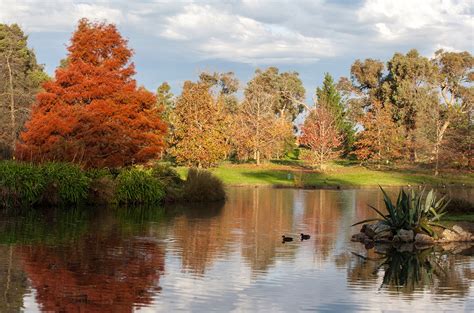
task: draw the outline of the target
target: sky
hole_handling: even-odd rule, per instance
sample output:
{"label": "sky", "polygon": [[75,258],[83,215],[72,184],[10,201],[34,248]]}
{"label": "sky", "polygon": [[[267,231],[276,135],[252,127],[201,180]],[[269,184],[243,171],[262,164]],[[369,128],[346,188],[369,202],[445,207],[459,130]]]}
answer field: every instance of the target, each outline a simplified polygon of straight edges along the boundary
{"label": "sky", "polygon": [[133,60],[136,66],[138,83],[154,91],[164,80],[171,84],[174,94],[179,94],[184,80],[196,80],[201,71],[234,72],[244,85],[252,76],[255,69],[276,66],[282,71],[298,71],[307,91],[307,98],[311,99],[317,86],[321,84],[325,72],[329,72],[336,80],[342,76],[350,76],[350,65],[357,59],[372,58],[387,61],[396,52],[406,53],[413,47],[429,58],[439,49],[474,52],[474,0],[361,0],[357,1],[343,0],[332,1],[318,0],[277,0],[167,1],[163,0],[147,1],[107,0],[85,1],[63,0],[0,0],[0,23],[18,23],[29,36],[29,45],[34,48],[39,62],[45,65],[47,72],[52,75],[60,60],[65,57],[67,45],[79,19],[85,17],[91,20],[115,23],[135,53]]}

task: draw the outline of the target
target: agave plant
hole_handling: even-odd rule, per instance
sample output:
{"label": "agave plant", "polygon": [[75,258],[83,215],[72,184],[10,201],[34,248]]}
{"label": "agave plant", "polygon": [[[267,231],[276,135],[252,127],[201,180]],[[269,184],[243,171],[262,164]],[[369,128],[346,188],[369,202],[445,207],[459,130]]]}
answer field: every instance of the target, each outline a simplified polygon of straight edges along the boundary
{"label": "agave plant", "polygon": [[425,190],[419,191],[413,190],[409,193],[402,189],[399,193],[396,203],[393,202],[384,190],[380,187],[384,197],[384,202],[388,213],[384,214],[378,209],[370,205],[368,206],[375,211],[380,216],[377,218],[367,219],[351,225],[353,226],[373,221],[379,221],[388,226],[394,231],[401,229],[412,230],[416,233],[420,232],[424,232],[431,236],[435,235],[432,226],[446,227],[438,223],[442,217],[446,214],[446,208],[449,202],[444,195],[438,200],[434,190],[429,191],[425,197]]}

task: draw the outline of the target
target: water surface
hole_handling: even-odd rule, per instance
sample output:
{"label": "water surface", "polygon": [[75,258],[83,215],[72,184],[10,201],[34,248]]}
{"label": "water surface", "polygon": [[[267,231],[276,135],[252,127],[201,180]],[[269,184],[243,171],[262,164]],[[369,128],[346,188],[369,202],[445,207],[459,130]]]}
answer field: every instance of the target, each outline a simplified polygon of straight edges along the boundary
{"label": "water surface", "polygon": [[[304,190],[261,188],[230,188],[228,201],[224,204],[154,208],[59,210],[43,213],[3,214],[0,218],[0,312],[127,312],[136,311],[154,312],[191,311],[202,312],[251,311],[274,312],[315,311],[474,311],[474,262],[472,246],[441,247],[415,252],[410,246],[397,249],[378,247],[367,250],[362,244],[350,242],[350,236],[359,229],[350,225],[355,222],[373,216],[366,204],[382,207],[382,195],[377,189],[345,190]],[[296,237],[301,232],[310,234],[312,239],[282,244],[280,237],[284,234]],[[472,199],[474,192],[471,188],[453,191],[457,196]]]}

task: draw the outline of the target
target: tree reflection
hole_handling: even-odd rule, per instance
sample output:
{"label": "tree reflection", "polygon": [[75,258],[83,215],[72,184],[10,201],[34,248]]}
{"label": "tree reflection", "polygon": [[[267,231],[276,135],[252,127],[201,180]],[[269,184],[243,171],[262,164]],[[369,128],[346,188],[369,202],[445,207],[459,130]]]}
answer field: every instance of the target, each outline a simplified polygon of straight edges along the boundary
{"label": "tree reflection", "polygon": [[264,274],[275,261],[276,257],[293,258],[297,247],[296,245],[288,245],[282,250],[281,235],[292,231],[293,221],[293,190],[277,190],[266,188],[243,188],[233,190],[233,196],[225,203],[224,207],[215,207],[207,205],[202,208],[188,207],[184,213],[176,217],[172,227],[175,249],[180,253],[184,269],[198,275],[203,275],[216,258],[226,255],[232,251],[236,246],[240,246],[241,254],[248,264],[253,275]]}
{"label": "tree reflection", "polygon": [[232,219],[227,215],[222,215],[223,203],[218,203],[200,204],[191,204],[184,206],[177,206],[171,208],[178,216],[174,218],[172,230],[176,248],[181,253],[182,267],[186,270],[198,275],[203,275],[206,269],[214,260],[219,255],[225,255],[228,251],[228,245],[225,244],[232,240]]}
{"label": "tree reflection", "polygon": [[270,266],[274,264],[277,257],[283,259],[293,259],[298,246],[289,244],[282,250],[281,235],[293,231],[293,216],[294,192],[290,190],[276,190],[268,188],[255,188],[253,189],[238,190],[239,194],[233,202],[229,203],[235,211],[235,216],[239,221],[239,225],[242,231],[241,242],[242,250],[241,254],[247,261],[254,276],[267,272]]}
{"label": "tree reflection", "polygon": [[[355,253],[348,267],[348,280],[353,285],[364,285],[377,284],[379,275],[382,274],[382,280],[380,288],[385,289],[391,292],[401,292],[405,294],[410,295],[417,291],[421,291],[428,287],[435,294],[464,297],[468,294],[471,275],[470,267],[463,267],[462,264],[457,264],[459,256],[445,251],[440,247],[434,247],[423,250],[418,250],[411,244],[399,246],[382,246],[376,247],[378,250],[368,250],[368,254],[365,256]],[[343,260],[340,256],[339,260]]]}
{"label": "tree reflection", "polygon": [[23,298],[27,292],[27,278],[18,263],[15,261],[13,253],[13,246],[0,245],[0,312],[20,312],[23,306]]}
{"label": "tree reflection", "polygon": [[340,199],[341,195],[334,191],[322,190],[316,190],[306,194],[305,201],[304,222],[307,226],[307,232],[313,235],[315,248],[322,260],[326,260],[331,252],[339,231],[341,216],[341,207],[338,201]]}
{"label": "tree reflection", "polygon": [[131,312],[134,305],[144,305],[150,303],[154,294],[159,291],[158,285],[160,274],[164,269],[164,251],[155,242],[130,238],[126,240],[119,238],[116,233],[111,232],[105,237],[88,236],[84,238],[74,246],[53,246],[39,245],[17,247],[17,252],[21,256],[23,268],[31,281],[32,286],[36,289],[36,298],[42,310],[58,312]]}
{"label": "tree reflection", "polygon": [[[55,312],[131,312],[135,306],[146,305],[152,302],[153,296],[160,291],[159,284],[160,275],[164,270],[164,247],[153,237],[144,237],[143,223],[147,222],[148,215],[144,216],[138,212],[100,210],[94,213],[95,218],[80,219],[80,223],[72,223],[71,213],[59,213],[54,216],[55,223],[49,223],[52,236],[44,239],[42,226],[39,231],[30,232],[27,224],[16,228],[18,232],[12,232],[11,237],[21,244],[14,247],[14,253],[20,260],[21,266],[31,282],[31,286],[36,290],[36,299],[42,311]],[[158,220],[161,211],[157,210],[151,217]],[[71,239],[65,242],[58,237],[62,234]],[[40,233],[38,242],[32,240],[37,234]],[[37,225],[42,225],[42,219]]]}

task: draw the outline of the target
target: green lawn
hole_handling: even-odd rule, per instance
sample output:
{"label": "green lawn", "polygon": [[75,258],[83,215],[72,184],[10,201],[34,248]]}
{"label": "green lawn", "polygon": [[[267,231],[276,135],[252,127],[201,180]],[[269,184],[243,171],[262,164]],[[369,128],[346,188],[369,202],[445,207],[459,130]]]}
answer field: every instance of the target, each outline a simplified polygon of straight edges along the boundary
{"label": "green lawn", "polygon": [[[462,221],[466,222],[470,222],[474,223],[474,213],[469,213],[465,214],[449,214],[443,217],[443,221],[456,222]],[[452,223],[448,223],[448,225],[454,224]]]}
{"label": "green lawn", "polygon": [[[334,163],[329,166],[327,170],[323,173],[304,167],[302,163],[298,162],[279,162],[277,163],[269,163],[258,166],[251,164],[243,164],[239,165],[229,164],[224,164],[216,168],[210,169],[214,174],[223,180],[225,184],[234,186],[255,185],[289,186],[302,187],[337,187],[378,186],[394,186],[428,184],[429,185],[461,185],[474,186],[474,174],[470,173],[448,173],[441,174],[437,177],[433,176],[431,172],[418,170],[378,170],[370,169],[356,165],[340,163]],[[187,168],[179,167],[178,171],[184,177],[186,176]]]}

